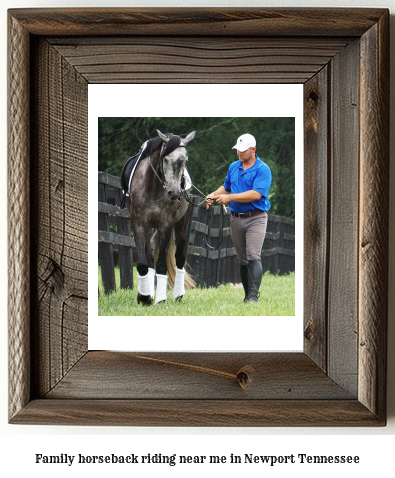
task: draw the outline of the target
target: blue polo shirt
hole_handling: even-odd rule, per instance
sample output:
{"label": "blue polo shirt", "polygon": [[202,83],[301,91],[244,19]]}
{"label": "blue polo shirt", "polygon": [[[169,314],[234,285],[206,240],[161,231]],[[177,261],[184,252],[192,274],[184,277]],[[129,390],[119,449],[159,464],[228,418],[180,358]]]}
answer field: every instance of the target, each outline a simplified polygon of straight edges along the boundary
{"label": "blue polo shirt", "polygon": [[230,202],[230,210],[237,213],[242,213],[251,212],[256,210],[269,211],[270,207],[269,196],[269,190],[272,180],[271,170],[267,164],[260,160],[257,154],[255,164],[244,171],[242,163],[238,160],[232,163],[228,170],[224,185],[226,191],[232,194],[240,193],[252,190],[259,192],[262,196],[259,200],[250,203]]}

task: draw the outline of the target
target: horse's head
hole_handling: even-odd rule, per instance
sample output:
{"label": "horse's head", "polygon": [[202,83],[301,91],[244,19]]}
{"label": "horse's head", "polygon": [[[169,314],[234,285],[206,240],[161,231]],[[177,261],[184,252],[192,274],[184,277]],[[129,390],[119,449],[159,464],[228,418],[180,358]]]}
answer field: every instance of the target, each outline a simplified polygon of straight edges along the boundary
{"label": "horse's head", "polygon": [[183,139],[178,136],[169,136],[165,135],[158,130],[157,131],[159,136],[164,144],[164,147],[162,151],[163,159],[163,168],[164,182],[166,186],[168,195],[171,200],[175,200],[179,198],[181,193],[180,185],[181,181],[181,178],[185,168],[185,164],[188,159],[186,147],[189,142],[195,137],[195,131],[190,133]]}

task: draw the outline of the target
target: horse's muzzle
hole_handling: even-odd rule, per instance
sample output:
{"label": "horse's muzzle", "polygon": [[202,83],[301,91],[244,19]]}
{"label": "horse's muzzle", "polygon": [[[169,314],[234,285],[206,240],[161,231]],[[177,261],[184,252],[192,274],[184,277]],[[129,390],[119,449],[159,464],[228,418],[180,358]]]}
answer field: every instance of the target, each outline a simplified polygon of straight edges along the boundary
{"label": "horse's muzzle", "polygon": [[169,190],[167,191],[169,199],[173,201],[178,200],[180,197],[180,190],[177,191],[173,190]]}

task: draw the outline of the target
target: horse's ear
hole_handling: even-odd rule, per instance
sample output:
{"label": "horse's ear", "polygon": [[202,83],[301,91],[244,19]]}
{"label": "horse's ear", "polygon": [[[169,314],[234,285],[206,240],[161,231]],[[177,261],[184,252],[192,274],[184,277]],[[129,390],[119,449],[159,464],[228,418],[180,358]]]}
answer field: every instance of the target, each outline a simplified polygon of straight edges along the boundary
{"label": "horse's ear", "polygon": [[170,138],[164,134],[162,133],[158,130],[157,131],[157,132],[159,136],[162,140],[163,142],[167,144]]}
{"label": "horse's ear", "polygon": [[194,138],[196,131],[193,131],[187,135],[185,139],[182,140],[182,142],[185,146]]}

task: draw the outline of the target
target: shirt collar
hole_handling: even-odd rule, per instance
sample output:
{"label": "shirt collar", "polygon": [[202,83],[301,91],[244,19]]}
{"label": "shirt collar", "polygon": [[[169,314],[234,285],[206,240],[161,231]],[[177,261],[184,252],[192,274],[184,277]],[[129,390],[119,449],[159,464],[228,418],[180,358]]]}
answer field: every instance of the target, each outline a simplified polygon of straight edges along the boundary
{"label": "shirt collar", "polygon": [[256,153],[255,154],[255,159],[256,159],[254,164],[250,167],[244,171],[242,163],[239,160],[239,169],[241,169],[243,173],[244,172],[250,171],[256,168],[257,167],[257,163],[260,158],[258,157]]}

